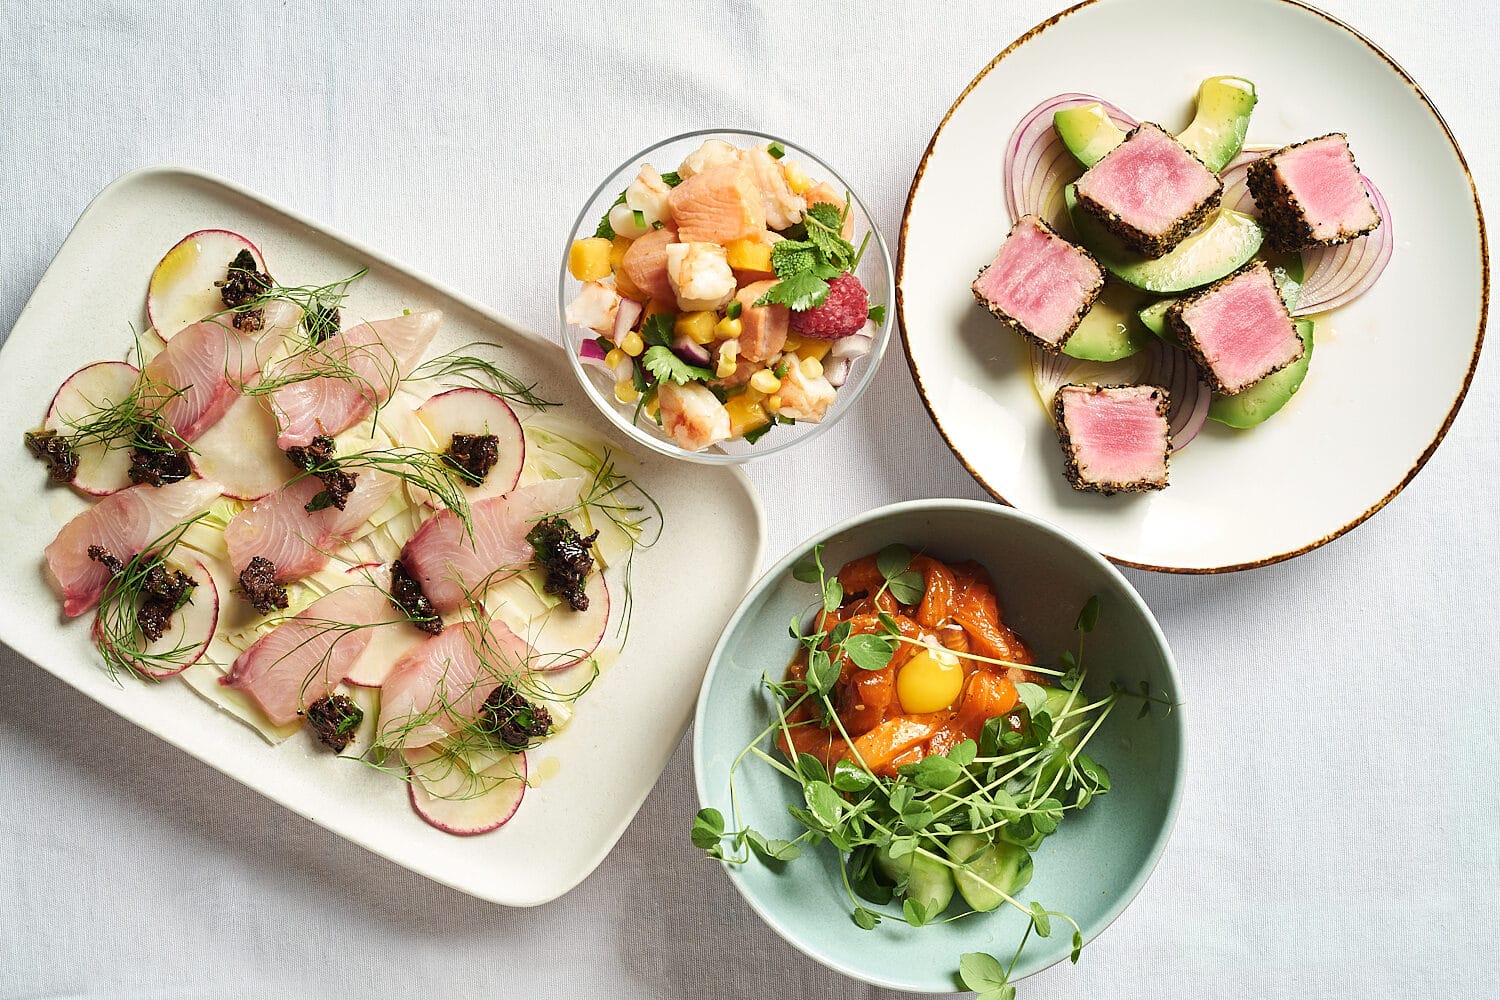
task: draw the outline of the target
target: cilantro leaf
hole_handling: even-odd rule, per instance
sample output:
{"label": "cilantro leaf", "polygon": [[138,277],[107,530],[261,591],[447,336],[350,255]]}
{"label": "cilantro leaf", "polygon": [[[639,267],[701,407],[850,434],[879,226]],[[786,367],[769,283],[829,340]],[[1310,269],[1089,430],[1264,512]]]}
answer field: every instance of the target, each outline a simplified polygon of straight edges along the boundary
{"label": "cilantro leaf", "polygon": [[685,385],[693,381],[706,381],[714,376],[707,369],[687,364],[666,346],[656,345],[648,348],[641,357],[641,365],[661,382],[670,381],[680,385]]}
{"label": "cilantro leaf", "polygon": [[754,445],[772,429],[774,424],[768,422],[761,426],[745,432],[742,436],[742,440],[749,444]]}
{"label": "cilantro leaf", "polygon": [[610,211],[614,207],[625,203],[626,194],[623,190],[617,198],[605,212],[596,229],[595,237],[613,240],[616,234],[610,222]]}
{"label": "cilantro leaf", "polygon": [[640,334],[644,342],[650,346],[669,346],[675,333],[675,315],[668,313],[655,313],[646,319],[642,324]]}
{"label": "cilantro leaf", "polygon": [[883,303],[869,307],[868,314],[868,319],[872,322],[878,325],[884,324],[886,316],[886,307]]}
{"label": "cilantro leaf", "polygon": [[826,281],[807,271],[803,271],[780,281],[765,292],[753,305],[760,306],[775,304],[785,305],[794,311],[806,311],[821,305],[827,298],[829,287]]}
{"label": "cilantro leaf", "polygon": [[669,187],[675,187],[682,183],[682,178],[678,172],[672,171],[660,175],[664,184]]}
{"label": "cilantro leaf", "polygon": [[816,263],[813,244],[804,241],[782,240],[774,244],[771,249],[771,261],[773,270],[779,279],[788,278],[802,271],[811,269]]}

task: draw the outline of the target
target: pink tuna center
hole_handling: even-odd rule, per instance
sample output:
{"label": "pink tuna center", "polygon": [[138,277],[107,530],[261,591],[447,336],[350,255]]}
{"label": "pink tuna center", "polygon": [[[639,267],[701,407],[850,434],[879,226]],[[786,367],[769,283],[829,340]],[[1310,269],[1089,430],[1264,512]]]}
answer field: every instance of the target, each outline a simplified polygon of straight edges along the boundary
{"label": "pink tuna center", "polygon": [[1184,307],[1183,317],[1206,360],[1222,384],[1230,389],[1237,389],[1257,380],[1269,371],[1287,363],[1298,355],[1300,342],[1267,270],[1255,270],[1201,300]]}
{"label": "pink tuna center", "polygon": [[1006,240],[993,263],[976,281],[976,288],[985,299],[997,306],[1037,337],[1049,343],[1058,343],[1070,329],[1100,276],[1097,266],[1077,249],[1029,222],[1022,225]]}
{"label": "pink tuna center", "polygon": [[1276,165],[1280,176],[1300,206],[1316,240],[1335,239],[1342,234],[1360,231],[1376,223],[1376,214],[1345,142],[1335,135],[1297,148],[1277,158]]}
{"label": "pink tuna center", "polygon": [[1087,479],[1102,483],[1122,483],[1158,479],[1165,473],[1168,438],[1167,420],[1157,413],[1157,404],[1149,387],[1136,390],[1095,393],[1084,391],[1070,391],[1064,401],[1064,420],[1081,469]]}
{"label": "pink tuna center", "polygon": [[1157,129],[1144,128],[1088,171],[1078,182],[1077,188],[1080,193],[1114,213],[1131,226],[1153,236],[1165,233],[1212,195],[1218,186],[1217,178],[1173,139]]}

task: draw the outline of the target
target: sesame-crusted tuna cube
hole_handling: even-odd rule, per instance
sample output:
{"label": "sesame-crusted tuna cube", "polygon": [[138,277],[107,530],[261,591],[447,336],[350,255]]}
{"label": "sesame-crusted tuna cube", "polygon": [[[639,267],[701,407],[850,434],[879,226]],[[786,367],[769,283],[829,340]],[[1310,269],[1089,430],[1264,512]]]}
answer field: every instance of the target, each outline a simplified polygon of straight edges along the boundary
{"label": "sesame-crusted tuna cube", "polygon": [[971,286],[974,298],[1000,320],[1047,351],[1059,352],[1103,289],[1104,273],[1090,253],[1064,240],[1034,215],[1025,215],[1014,225],[991,263],[981,270]]}
{"label": "sesame-crusted tuna cube", "polygon": [[1100,222],[1128,248],[1151,257],[1163,256],[1199,227],[1220,199],[1223,187],[1218,177],[1161,127],[1148,122],[1136,127],[1121,144],[1087,170],[1078,180],[1075,190],[1079,206]]}
{"label": "sesame-crusted tuna cube", "polygon": [[1272,245],[1278,249],[1295,250],[1343,243],[1373,231],[1382,221],[1360,175],[1344,134],[1334,133],[1278,149],[1251,163],[1247,171],[1246,183],[1260,209]]}
{"label": "sesame-crusted tuna cube", "polygon": [[1215,392],[1228,395],[1240,392],[1300,358],[1305,349],[1267,265],[1259,261],[1174,304],[1167,312],[1167,321],[1187,351],[1197,360],[1202,377]]}
{"label": "sesame-crusted tuna cube", "polygon": [[1167,485],[1168,461],[1171,445],[1168,417],[1168,393],[1154,385],[1128,385],[1068,384],[1060,388],[1054,398],[1053,411],[1060,443],[1065,454],[1067,478],[1076,490],[1109,493],[1160,490]]}

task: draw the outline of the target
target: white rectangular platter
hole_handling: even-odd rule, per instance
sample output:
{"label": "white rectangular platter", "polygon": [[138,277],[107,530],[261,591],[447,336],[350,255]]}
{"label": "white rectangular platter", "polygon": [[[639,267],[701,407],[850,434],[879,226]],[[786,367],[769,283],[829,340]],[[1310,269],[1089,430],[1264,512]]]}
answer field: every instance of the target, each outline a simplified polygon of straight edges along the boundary
{"label": "white rectangular platter", "polygon": [[0,522],[8,526],[7,587],[0,591],[0,639],[38,666],[127,719],[334,833],[427,877],[493,902],[524,907],[550,901],[575,886],[604,859],[648,794],[688,725],[707,660],[724,624],[758,569],[764,542],[764,516],[744,473],[638,454],[631,474],[662,506],[664,528],[658,545],[638,552],[633,569],[633,614],[624,649],[578,704],[573,724],[534,753],[534,784],[511,823],[487,835],[460,839],[429,827],[412,812],[402,781],[354,762],[335,758],[303,733],[275,746],[177,681],[110,680],[88,638],[90,617],[66,621],[45,572],[41,549],[85,503],[68,489],[45,486],[45,470],[25,454],[21,432],[39,425],[54,390],[68,374],[90,361],[122,358],[132,326],[143,327],[146,284],[157,259],[184,235],[208,227],[243,232],[259,246],[272,272],[289,284],[323,284],[367,267],[348,304],[366,319],[394,315],[405,309],[440,308],[445,317],[432,354],[478,340],[502,344],[499,362],[616,450],[630,454],[581,392],[558,345],[514,326],[490,310],[359,244],[222,179],[185,169],[151,168],[126,175],[107,187],[87,208],[45,274],[0,351],[0,424],[11,437],[12,472],[0,479]]}

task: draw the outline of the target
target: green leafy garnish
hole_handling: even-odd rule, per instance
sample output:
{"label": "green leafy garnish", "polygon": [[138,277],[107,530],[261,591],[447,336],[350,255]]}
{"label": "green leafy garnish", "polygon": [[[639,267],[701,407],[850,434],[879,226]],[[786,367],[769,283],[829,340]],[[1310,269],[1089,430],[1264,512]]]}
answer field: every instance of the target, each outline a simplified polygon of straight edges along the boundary
{"label": "green leafy garnish", "polygon": [[610,212],[614,207],[625,203],[626,197],[625,191],[621,191],[616,199],[605,212],[596,228],[595,237],[612,240],[617,236],[610,222]]}
{"label": "green leafy garnish", "polygon": [[870,321],[878,325],[884,324],[886,315],[886,308],[885,304],[877,304],[869,308],[867,316]]}
{"label": "green leafy garnish", "polygon": [[649,346],[670,346],[675,333],[675,315],[670,313],[655,313],[643,321],[639,332],[644,342]]}
{"label": "green leafy garnish", "polygon": [[843,208],[822,201],[807,208],[800,226],[803,238],[790,238],[777,242],[772,248],[772,268],[779,280],[755,302],[756,307],[779,303],[795,311],[806,311],[820,305],[827,299],[829,279],[853,270],[858,258],[855,248],[841,236],[843,224],[851,208],[848,199]]}
{"label": "green leafy garnish", "polygon": [[641,357],[641,366],[660,382],[670,381],[679,385],[684,385],[694,381],[707,381],[714,377],[712,372],[707,369],[689,364],[681,359],[668,347],[658,345],[648,347]]}

